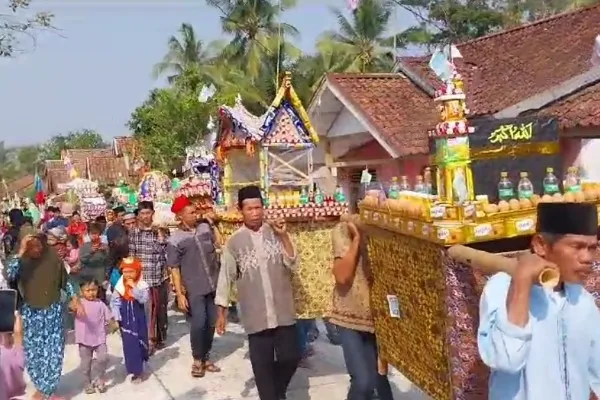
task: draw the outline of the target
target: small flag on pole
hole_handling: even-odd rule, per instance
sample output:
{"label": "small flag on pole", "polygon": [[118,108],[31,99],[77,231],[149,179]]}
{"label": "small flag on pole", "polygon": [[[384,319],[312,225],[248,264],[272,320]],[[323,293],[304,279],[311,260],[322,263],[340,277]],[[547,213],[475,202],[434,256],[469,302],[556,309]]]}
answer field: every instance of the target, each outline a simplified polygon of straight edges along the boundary
{"label": "small flag on pole", "polygon": [[450,45],[450,55],[451,59],[459,58],[463,58],[462,55],[458,49],[455,45]]}
{"label": "small flag on pole", "polygon": [[213,84],[211,84],[211,85],[207,87],[206,85],[202,87],[201,91],[198,98],[198,102],[205,103],[211,98],[215,95],[217,90]]}
{"label": "small flag on pole", "polygon": [[429,67],[436,75],[440,80],[445,81],[451,78],[454,71],[454,67],[448,60],[445,54],[441,50],[436,50],[432,56],[429,63]]}

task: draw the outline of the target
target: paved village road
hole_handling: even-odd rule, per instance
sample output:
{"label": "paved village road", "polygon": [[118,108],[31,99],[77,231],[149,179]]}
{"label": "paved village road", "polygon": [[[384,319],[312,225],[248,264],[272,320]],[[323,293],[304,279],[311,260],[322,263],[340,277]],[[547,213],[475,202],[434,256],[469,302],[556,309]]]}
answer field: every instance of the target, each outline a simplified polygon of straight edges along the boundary
{"label": "paved village road", "polygon": [[[183,315],[174,312],[170,317],[170,326],[168,347],[154,355],[149,364],[149,377],[140,385],[133,385],[126,378],[123,362],[120,337],[116,335],[110,336],[108,341],[110,357],[108,376],[110,380],[109,390],[104,394],[86,395],[83,391],[83,382],[78,370],[79,362],[76,345],[67,345],[63,374],[58,394],[74,400],[86,399],[94,400],[119,398],[129,400],[186,400],[190,399],[213,400],[259,400],[253,381],[246,343],[241,326],[234,324],[228,324],[228,333],[223,337],[215,337],[214,358],[223,371],[219,374],[207,374],[204,378],[194,379],[190,376],[190,363],[191,357],[188,328]],[[316,354],[310,360],[310,368],[299,369],[292,382],[288,396],[288,400],[344,400],[347,391],[348,381],[340,348],[329,343],[323,333],[314,344]],[[428,400],[402,376],[395,372],[390,375],[395,393],[395,400]]]}

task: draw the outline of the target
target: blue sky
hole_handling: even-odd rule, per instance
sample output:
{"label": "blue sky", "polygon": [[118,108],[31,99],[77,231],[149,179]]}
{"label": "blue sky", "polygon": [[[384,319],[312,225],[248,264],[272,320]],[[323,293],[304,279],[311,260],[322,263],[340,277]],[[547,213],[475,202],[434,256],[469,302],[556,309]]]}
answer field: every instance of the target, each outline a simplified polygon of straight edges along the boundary
{"label": "blue sky", "polygon": [[[125,124],[131,113],[146,97],[149,90],[162,84],[151,77],[152,66],[165,55],[167,38],[175,33],[183,21],[191,23],[201,38],[207,42],[221,38],[218,13],[205,5],[203,0],[32,0],[36,10],[50,10],[56,15],[55,24],[60,30],[59,34],[45,33],[38,35],[36,47],[16,58],[0,61],[0,109],[2,113],[0,140],[5,140],[8,145],[21,145],[41,142],[56,134],[83,128],[95,129],[108,138],[128,134]],[[286,14],[284,19],[298,28],[302,34],[298,43],[303,50],[311,51],[316,38],[324,29],[335,29],[336,22],[327,9],[330,5],[346,7],[346,0],[299,0],[299,6]],[[395,24],[400,29],[408,27],[411,20],[405,13],[398,12]]]}

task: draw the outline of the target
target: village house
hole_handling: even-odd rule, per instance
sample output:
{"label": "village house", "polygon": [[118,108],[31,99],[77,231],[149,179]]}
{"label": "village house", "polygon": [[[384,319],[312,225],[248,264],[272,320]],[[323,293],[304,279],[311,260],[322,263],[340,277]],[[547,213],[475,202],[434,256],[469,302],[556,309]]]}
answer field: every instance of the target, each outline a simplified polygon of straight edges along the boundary
{"label": "village house", "polygon": [[[508,118],[532,114],[557,117],[560,130],[561,151],[565,165],[584,164],[594,179],[600,181],[600,161],[590,155],[600,150],[600,131],[600,67],[592,65],[591,60],[594,42],[600,25],[600,4],[552,17],[456,45],[462,57],[454,60],[457,70],[464,79],[470,118]],[[381,182],[389,182],[392,176],[406,175],[412,177],[428,163],[428,133],[439,120],[439,113],[433,100],[434,91],[442,84],[428,67],[430,56],[399,58],[395,73],[383,74],[329,74],[325,76],[309,107],[310,118],[325,145],[321,162],[337,169],[337,175],[347,181],[356,182],[365,166]]]}
{"label": "village house", "polygon": [[62,193],[61,185],[68,183],[70,179],[65,163],[65,156],[69,158],[79,177],[97,181],[100,185],[115,186],[122,180],[129,182],[139,182],[137,163],[136,144],[134,138],[122,136],[114,138],[111,147],[98,149],[69,149],[64,152],[60,160],[45,160],[44,188],[49,193]]}
{"label": "village house", "polygon": [[2,197],[11,197],[15,195],[15,194],[21,197],[31,195],[33,194],[34,187],[35,181],[35,175],[30,174],[8,182],[5,184],[7,185],[0,188],[0,193],[2,193]]}

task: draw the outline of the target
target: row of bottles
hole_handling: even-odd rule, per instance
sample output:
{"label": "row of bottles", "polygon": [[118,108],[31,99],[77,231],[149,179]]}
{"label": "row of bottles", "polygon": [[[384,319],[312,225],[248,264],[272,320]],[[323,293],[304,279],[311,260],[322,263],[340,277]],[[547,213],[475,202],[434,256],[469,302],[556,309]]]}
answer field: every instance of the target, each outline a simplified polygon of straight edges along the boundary
{"label": "row of bottles", "polygon": [[266,200],[265,198],[265,206],[294,207],[304,206],[309,204],[322,205],[326,205],[333,202],[342,203],[346,203],[346,198],[341,187],[337,186],[333,197],[325,196],[319,187],[316,184],[314,191],[304,187],[299,191],[292,191],[292,190],[276,192],[271,192]]}
{"label": "row of bottles", "polygon": [[[516,197],[515,196],[513,184],[508,177],[508,173],[503,171],[498,185],[498,196],[500,200],[508,201]],[[554,169],[549,166],[546,170],[546,175],[543,180],[543,194],[552,196],[560,191],[559,180],[554,174]],[[519,181],[517,187],[517,194],[516,198],[521,199],[530,199],[534,194],[534,190],[533,185],[529,178],[527,172],[521,172]],[[565,176],[564,185],[565,192],[577,192],[581,191],[581,185],[577,167],[569,167]]]}
{"label": "row of bottles", "polygon": [[431,172],[428,166],[424,171],[424,175],[417,175],[416,178],[414,187],[411,187],[407,176],[404,175],[400,177],[399,181],[397,177],[393,177],[390,186],[388,190],[388,198],[393,199],[399,199],[399,193],[403,191],[410,191],[418,193],[427,194],[433,194],[433,188],[431,180]]}

